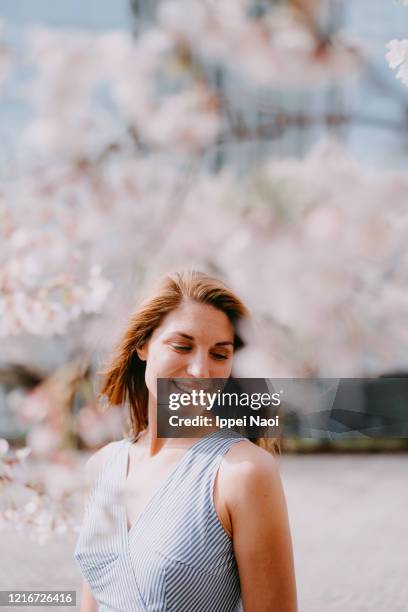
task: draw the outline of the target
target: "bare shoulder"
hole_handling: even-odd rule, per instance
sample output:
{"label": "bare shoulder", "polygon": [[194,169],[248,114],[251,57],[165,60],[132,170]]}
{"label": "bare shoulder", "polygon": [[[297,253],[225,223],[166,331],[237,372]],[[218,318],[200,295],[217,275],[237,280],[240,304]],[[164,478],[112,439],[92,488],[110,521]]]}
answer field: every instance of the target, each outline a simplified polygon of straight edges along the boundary
{"label": "bare shoulder", "polygon": [[229,521],[228,525],[232,540],[240,579],[243,608],[247,610],[278,610],[282,612],[293,612],[297,611],[293,554],[287,506],[279,472],[279,457],[248,441],[240,441],[233,445],[226,454],[221,464],[223,476],[223,482]]}
{"label": "bare shoulder", "polygon": [[119,441],[114,441],[107,444],[91,455],[86,462],[84,468],[84,472],[87,489],[91,489],[95,483],[98,476],[103,469],[111,453],[117,445],[118,445]]}
{"label": "bare shoulder", "polygon": [[245,499],[247,503],[252,495],[258,496],[260,490],[264,491],[273,489],[280,488],[280,480],[278,459],[271,453],[249,441],[244,441],[238,442],[231,447],[221,463],[219,471],[219,479],[220,491],[227,504],[239,503],[240,499]]}
{"label": "bare shoulder", "polygon": [[278,462],[276,457],[270,452],[247,440],[243,440],[233,445],[229,450],[223,461],[226,469],[230,470],[243,477],[251,477],[256,475],[260,476],[265,475],[278,469]]}

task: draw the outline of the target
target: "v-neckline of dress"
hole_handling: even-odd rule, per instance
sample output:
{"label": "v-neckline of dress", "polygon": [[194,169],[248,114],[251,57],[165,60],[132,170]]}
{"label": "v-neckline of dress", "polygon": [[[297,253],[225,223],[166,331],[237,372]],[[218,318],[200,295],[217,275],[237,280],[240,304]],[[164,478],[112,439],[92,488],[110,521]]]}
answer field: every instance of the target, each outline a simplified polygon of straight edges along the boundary
{"label": "v-neckline of dress", "polygon": [[[179,470],[193,451],[204,441],[215,437],[221,430],[216,430],[200,438],[189,447],[175,467],[170,472],[154,491],[148,502],[133,522],[129,528],[128,516],[126,504],[126,500],[123,498],[123,523],[126,537],[129,538],[135,529],[147,513],[159,495],[174,476]],[[125,490],[128,479],[128,473],[130,453],[130,449],[134,443],[129,439],[127,439],[126,450],[124,454],[124,469],[122,479],[123,486]]]}

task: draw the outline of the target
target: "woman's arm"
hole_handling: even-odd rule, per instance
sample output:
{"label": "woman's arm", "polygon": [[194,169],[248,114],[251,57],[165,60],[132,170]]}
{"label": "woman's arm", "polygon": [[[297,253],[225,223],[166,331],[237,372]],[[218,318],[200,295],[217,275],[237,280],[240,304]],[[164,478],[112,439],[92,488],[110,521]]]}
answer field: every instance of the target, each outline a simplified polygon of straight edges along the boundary
{"label": "woman's arm", "polygon": [[287,508],[276,459],[264,450],[249,444],[241,445],[239,459],[230,464],[229,474],[228,509],[231,521],[234,551],[237,562],[241,585],[243,608],[245,612],[297,612],[297,602],[293,555]]}
{"label": "woman's arm", "polygon": [[85,580],[83,580],[82,591],[81,603],[80,612],[98,612],[98,606],[97,602],[93,596],[88,584]]}

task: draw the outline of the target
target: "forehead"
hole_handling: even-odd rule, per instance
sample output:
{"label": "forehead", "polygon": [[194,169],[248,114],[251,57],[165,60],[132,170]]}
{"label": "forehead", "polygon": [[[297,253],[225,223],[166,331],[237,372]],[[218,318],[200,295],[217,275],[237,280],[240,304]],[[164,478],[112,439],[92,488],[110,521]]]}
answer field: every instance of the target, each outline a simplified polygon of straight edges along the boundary
{"label": "forehead", "polygon": [[224,312],[210,305],[198,303],[191,300],[184,300],[177,308],[166,316],[159,327],[155,331],[154,335],[167,335],[178,331],[192,336],[196,339],[204,338],[209,341],[218,342],[232,340],[234,335],[234,329],[232,324]]}

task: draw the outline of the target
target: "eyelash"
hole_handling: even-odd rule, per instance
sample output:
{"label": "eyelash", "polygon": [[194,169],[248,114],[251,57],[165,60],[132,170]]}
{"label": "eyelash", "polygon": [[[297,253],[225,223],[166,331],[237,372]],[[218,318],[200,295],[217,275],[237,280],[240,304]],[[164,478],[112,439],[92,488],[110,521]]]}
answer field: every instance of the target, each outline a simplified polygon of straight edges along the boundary
{"label": "eyelash", "polygon": [[[172,345],[175,350],[184,351],[188,351],[192,347],[186,346]],[[218,360],[224,360],[228,359],[228,357],[224,355],[218,354],[213,354],[214,357]]]}

